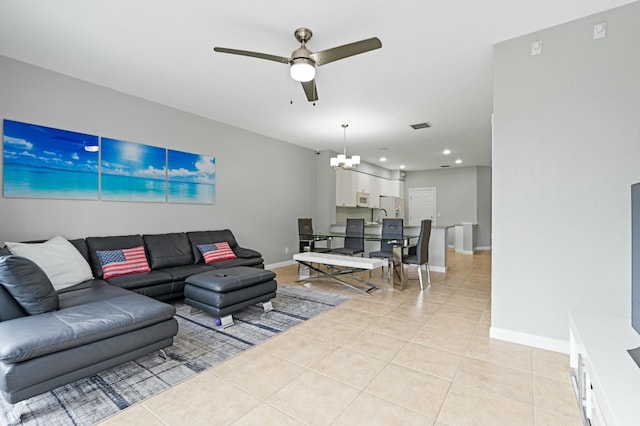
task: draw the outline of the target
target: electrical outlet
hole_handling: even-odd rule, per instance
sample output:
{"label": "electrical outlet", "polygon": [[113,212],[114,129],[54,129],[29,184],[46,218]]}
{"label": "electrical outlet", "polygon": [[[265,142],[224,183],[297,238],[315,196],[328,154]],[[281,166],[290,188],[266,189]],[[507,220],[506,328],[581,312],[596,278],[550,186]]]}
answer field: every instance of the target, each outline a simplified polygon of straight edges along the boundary
{"label": "electrical outlet", "polygon": [[542,54],[542,40],[536,40],[538,41],[533,41],[531,45],[531,55],[534,56]]}
{"label": "electrical outlet", "polygon": [[285,247],[285,254],[288,254],[289,252],[289,247]]}
{"label": "electrical outlet", "polygon": [[594,25],[593,38],[594,40],[599,39],[605,38],[606,36],[606,29],[607,25],[605,21]]}

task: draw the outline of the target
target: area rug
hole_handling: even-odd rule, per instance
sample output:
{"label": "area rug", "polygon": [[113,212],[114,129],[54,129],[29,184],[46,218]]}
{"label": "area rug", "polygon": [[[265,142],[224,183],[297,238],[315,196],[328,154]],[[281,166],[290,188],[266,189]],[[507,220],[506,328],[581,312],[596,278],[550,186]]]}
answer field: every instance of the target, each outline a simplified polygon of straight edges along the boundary
{"label": "area rug", "polygon": [[[20,425],[28,426],[75,425],[91,425],[130,406],[162,391],[265,341],[275,335],[322,313],[344,302],[348,298],[298,287],[280,285],[273,303],[273,311],[265,313],[261,304],[252,306],[234,314],[235,325],[224,329],[216,326],[214,317],[202,312],[192,313],[190,307],[181,302],[175,302],[179,330],[172,346],[165,349],[167,360],[163,360],[156,352],[30,399]],[[6,414],[10,407],[0,397],[0,415],[7,424]]]}

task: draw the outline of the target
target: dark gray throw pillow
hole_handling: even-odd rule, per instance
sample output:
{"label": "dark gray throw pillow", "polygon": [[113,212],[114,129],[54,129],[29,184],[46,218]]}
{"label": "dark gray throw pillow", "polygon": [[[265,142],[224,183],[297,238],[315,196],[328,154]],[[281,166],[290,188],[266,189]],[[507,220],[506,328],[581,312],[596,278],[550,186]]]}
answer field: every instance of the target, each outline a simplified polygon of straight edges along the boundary
{"label": "dark gray throw pillow", "polygon": [[18,256],[13,255],[9,256],[0,257],[0,283],[7,291],[18,303],[27,314],[34,315],[46,312],[57,310],[59,305],[58,296],[52,284],[46,274],[41,268],[29,259]]}

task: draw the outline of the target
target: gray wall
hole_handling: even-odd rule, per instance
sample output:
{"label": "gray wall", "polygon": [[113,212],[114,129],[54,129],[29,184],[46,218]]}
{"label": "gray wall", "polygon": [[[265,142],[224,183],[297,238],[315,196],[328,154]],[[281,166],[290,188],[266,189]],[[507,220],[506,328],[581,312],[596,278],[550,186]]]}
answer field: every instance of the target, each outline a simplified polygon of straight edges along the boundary
{"label": "gray wall", "polygon": [[[407,215],[409,208],[409,189],[435,187],[436,191],[437,224],[441,226],[459,224],[463,222],[471,222],[478,223],[478,233],[477,246],[487,248],[491,246],[490,235],[491,199],[491,169],[487,167],[456,167],[444,169],[406,172],[406,185]],[[449,233],[451,237],[454,233]]]}
{"label": "gray wall", "polygon": [[[494,47],[494,74],[493,197],[492,336],[555,350],[568,350],[569,311],[575,310],[630,316],[630,185],[640,180],[640,20],[640,1],[629,5],[498,44]],[[607,38],[592,40],[594,23],[607,22]],[[542,39],[543,54],[531,57],[531,42]]]}
{"label": "gray wall", "polygon": [[203,118],[0,56],[0,119],[8,119],[202,154],[216,156],[216,205],[204,205],[0,198],[0,242],[48,238],[58,234],[68,238],[135,233],[156,233],[206,229],[231,228],[241,245],[262,251],[267,264],[289,260],[298,246],[297,217],[312,216],[316,207],[316,153],[312,151]]}
{"label": "gray wall", "polygon": [[491,234],[492,188],[491,167],[477,167],[477,219],[478,227],[477,244],[478,248],[486,249],[491,247]]}

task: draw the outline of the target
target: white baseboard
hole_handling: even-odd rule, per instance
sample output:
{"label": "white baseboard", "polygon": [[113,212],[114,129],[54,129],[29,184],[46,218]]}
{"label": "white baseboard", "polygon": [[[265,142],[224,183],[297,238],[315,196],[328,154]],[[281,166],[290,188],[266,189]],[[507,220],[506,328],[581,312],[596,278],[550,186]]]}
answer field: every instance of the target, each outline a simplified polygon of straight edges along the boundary
{"label": "white baseboard", "polygon": [[490,326],[490,337],[492,338],[525,345],[556,352],[569,354],[569,341],[558,340],[520,332]]}
{"label": "white baseboard", "polygon": [[429,270],[435,272],[439,272],[446,273],[448,268],[446,267],[439,266],[435,266],[429,265]]}
{"label": "white baseboard", "polygon": [[455,252],[460,254],[473,255],[474,253],[474,251],[472,250],[456,250]]}
{"label": "white baseboard", "polygon": [[[491,250],[491,246],[479,246],[474,249],[476,250],[480,250],[484,251]],[[446,246],[450,249],[455,249],[455,245],[451,244],[450,244]]]}
{"label": "white baseboard", "polygon": [[292,265],[297,264],[297,263],[294,259],[286,261],[271,264],[265,265],[265,269],[269,270],[273,269]]}

